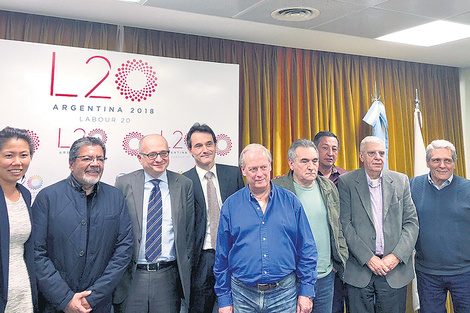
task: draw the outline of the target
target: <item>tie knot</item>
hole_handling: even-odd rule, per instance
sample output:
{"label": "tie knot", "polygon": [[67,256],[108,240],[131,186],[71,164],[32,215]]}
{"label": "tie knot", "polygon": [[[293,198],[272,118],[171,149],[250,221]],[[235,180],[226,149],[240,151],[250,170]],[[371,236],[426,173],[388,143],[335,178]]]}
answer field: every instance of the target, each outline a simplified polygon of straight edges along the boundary
{"label": "tie knot", "polygon": [[214,175],[212,172],[208,171],[205,175],[205,177],[207,180],[211,180]]}
{"label": "tie knot", "polygon": [[150,181],[154,186],[158,187],[159,186],[159,182],[162,180],[158,179],[153,179]]}

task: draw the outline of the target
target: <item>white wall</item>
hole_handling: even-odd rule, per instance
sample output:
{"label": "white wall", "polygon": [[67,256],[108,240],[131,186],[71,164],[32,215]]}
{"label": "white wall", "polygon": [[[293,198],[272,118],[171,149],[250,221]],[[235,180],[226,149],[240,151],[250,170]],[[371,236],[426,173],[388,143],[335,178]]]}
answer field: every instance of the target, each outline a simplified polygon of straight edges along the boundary
{"label": "white wall", "polygon": [[461,101],[462,119],[463,129],[464,147],[465,155],[466,169],[467,177],[470,177],[470,123],[470,68],[461,68],[460,71],[460,87]]}

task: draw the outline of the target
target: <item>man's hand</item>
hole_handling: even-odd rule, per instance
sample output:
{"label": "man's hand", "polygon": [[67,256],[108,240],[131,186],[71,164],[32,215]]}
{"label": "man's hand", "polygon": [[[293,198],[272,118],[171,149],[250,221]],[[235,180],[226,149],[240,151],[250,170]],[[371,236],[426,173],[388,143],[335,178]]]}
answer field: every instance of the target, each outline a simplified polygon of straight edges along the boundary
{"label": "man's hand", "polygon": [[394,254],[390,254],[386,256],[385,256],[382,260],[385,265],[388,269],[388,272],[392,271],[400,262],[400,261]]}
{"label": "man's hand", "polygon": [[309,313],[311,312],[313,308],[313,304],[312,300],[308,297],[304,296],[300,296],[298,297],[297,308],[297,313]]}
{"label": "man's hand", "polygon": [[368,262],[367,264],[371,271],[375,274],[379,276],[385,276],[389,271],[389,270],[388,266],[386,266],[382,259],[376,256],[373,256]]}
{"label": "man's hand", "polygon": [[65,313],[88,313],[92,311],[92,309],[88,303],[86,299],[86,297],[90,295],[93,291],[84,291],[79,293],[75,293],[73,297],[67,305],[64,310]]}
{"label": "man's hand", "polygon": [[228,306],[220,308],[219,307],[219,311],[217,312],[222,313],[232,313],[233,311],[233,306]]}

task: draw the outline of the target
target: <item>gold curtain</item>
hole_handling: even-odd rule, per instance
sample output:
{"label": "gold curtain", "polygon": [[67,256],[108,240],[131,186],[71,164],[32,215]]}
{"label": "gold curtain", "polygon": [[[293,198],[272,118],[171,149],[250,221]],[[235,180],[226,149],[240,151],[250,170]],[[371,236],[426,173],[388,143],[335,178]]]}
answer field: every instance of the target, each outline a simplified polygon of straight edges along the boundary
{"label": "gold curtain", "polygon": [[[338,165],[350,170],[359,168],[358,146],[361,139],[371,133],[371,127],[361,120],[371,105],[375,81],[387,112],[389,127],[389,164],[390,168],[413,176],[413,121],[415,89],[418,89],[423,117],[423,135],[426,144],[435,139],[446,138],[456,145],[459,155],[463,156],[463,145],[458,72],[456,68],[333,53],[279,47],[132,28],[126,28],[124,51],[129,52],[216,62],[236,63],[240,65],[240,147],[255,142],[265,145],[273,154],[273,176],[280,175],[288,171],[286,159],[287,150],[293,140],[301,138],[313,139],[314,134],[321,130],[332,130],[342,141]],[[456,173],[465,176],[465,165],[462,156],[457,164]]]}
{"label": "gold curtain", "polygon": [[[455,143],[459,157],[455,173],[465,177],[465,162],[464,157],[458,69],[449,67],[342,54],[280,47],[125,27],[124,34],[124,52],[207,61],[240,64],[240,149],[250,143],[256,142],[265,145],[273,154],[273,175],[277,176],[287,172],[286,153],[292,141],[301,138],[313,139],[314,134],[321,130],[329,130],[337,134],[341,141],[341,148],[337,165],[352,171],[360,166],[358,159],[358,146],[361,139],[371,133],[371,127],[361,120],[371,105],[375,82],[386,109],[389,126],[389,168],[413,176],[413,120],[415,89],[418,89],[423,117],[423,137],[426,144],[435,139],[443,138]],[[116,50],[117,27],[112,25],[0,11],[0,39],[14,40],[88,48]],[[411,311],[409,298],[407,312]]]}

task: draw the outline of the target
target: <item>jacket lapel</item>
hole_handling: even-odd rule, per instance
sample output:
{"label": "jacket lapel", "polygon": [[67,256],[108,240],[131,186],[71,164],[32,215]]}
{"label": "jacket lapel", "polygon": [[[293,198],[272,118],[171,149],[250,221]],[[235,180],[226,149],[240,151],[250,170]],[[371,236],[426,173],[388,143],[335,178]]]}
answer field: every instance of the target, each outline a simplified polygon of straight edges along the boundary
{"label": "jacket lapel", "polygon": [[373,215],[371,205],[370,194],[366,176],[364,168],[360,170],[356,179],[356,190],[358,194],[364,209],[366,212],[372,224],[374,223]]}
{"label": "jacket lapel", "polygon": [[388,171],[384,170],[383,171],[382,187],[383,197],[383,220],[385,220],[385,218],[388,212],[388,210],[390,206],[392,198],[395,193],[395,188],[393,182],[393,178],[390,176]]}
{"label": "jacket lapel", "polygon": [[134,206],[135,214],[137,218],[139,227],[140,228],[138,233],[141,234],[142,232],[142,228],[143,206],[144,188],[145,180],[144,171],[142,170],[138,172],[134,178],[131,183],[132,193],[134,195],[133,200],[134,198]]}

